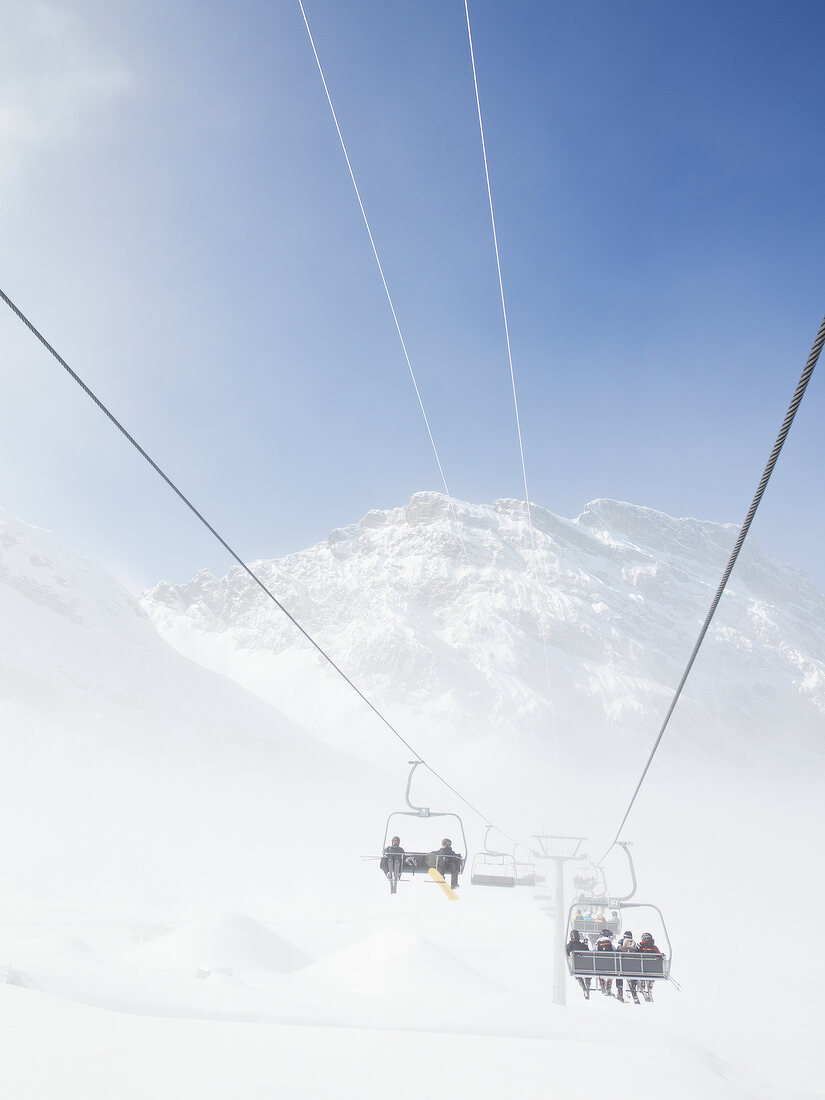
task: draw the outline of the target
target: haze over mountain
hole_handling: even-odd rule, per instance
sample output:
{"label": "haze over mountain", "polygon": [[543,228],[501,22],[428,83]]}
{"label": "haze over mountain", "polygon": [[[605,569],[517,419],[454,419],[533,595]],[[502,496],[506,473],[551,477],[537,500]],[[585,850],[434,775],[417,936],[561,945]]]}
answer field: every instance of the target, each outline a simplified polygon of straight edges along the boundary
{"label": "haze over mountain", "polygon": [[367,765],[345,758],[230,681],[183,658],[159,637],[137,599],[103,569],[62,545],[58,538],[0,511],[0,721],[4,764],[11,781],[0,804],[0,829],[18,840],[5,851],[6,889],[69,902],[100,900],[143,906],[184,904],[186,911],[208,881],[210,897],[224,889],[240,899],[272,893],[259,871],[270,863],[273,838],[294,828],[300,801],[306,843],[321,843],[325,809],[346,812],[346,785],[355,784],[368,804],[378,774]]}

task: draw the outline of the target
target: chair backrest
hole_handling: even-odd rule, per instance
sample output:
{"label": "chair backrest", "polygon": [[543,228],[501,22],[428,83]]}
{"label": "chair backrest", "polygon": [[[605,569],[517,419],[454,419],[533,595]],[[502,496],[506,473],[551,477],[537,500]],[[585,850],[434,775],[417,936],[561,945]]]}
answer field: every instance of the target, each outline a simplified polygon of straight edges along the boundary
{"label": "chair backrest", "polygon": [[575,976],[589,976],[659,979],[668,978],[666,956],[635,952],[593,951],[571,952],[568,958],[570,972]]}

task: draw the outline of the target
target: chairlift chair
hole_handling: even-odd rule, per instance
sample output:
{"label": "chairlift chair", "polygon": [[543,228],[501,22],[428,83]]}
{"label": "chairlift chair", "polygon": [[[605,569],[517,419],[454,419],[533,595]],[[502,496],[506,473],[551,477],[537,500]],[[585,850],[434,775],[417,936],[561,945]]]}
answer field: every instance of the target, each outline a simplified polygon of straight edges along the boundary
{"label": "chairlift chair", "polygon": [[516,866],[514,858],[511,854],[492,850],[488,845],[488,837],[492,825],[487,825],[484,840],[484,850],[476,854],[473,860],[471,875],[471,885],[513,888],[516,883]]}
{"label": "chairlift chair", "polygon": [[520,859],[518,853],[518,848],[523,846],[517,844],[514,848],[513,857],[515,886],[530,887],[535,887],[539,879],[534,862],[530,859]]}
{"label": "chairlift chair", "polygon": [[[664,918],[658,907],[649,903],[630,903],[621,905],[621,913],[631,909],[647,909],[656,913],[664,935],[666,950],[658,943],[660,954],[633,952],[586,950],[580,952],[572,951],[568,956],[568,968],[573,978],[617,978],[647,981],[668,980],[672,957],[672,948]],[[573,917],[574,907],[570,908],[568,916],[568,942],[570,931],[574,928]]]}
{"label": "chairlift chair", "polygon": [[[410,800],[410,792],[413,775],[422,760],[409,761],[411,768],[406,786],[405,800],[410,809],[391,813],[387,819],[382,847],[382,859],[386,853],[389,838],[397,826],[392,826],[393,820],[404,815],[420,818],[449,817],[456,821],[462,838],[462,854],[459,858],[459,872],[463,871],[466,862],[467,844],[462,819],[457,813],[445,811],[434,811],[426,807],[414,806]],[[432,852],[412,851],[405,851],[401,857],[389,857],[387,874],[390,881],[391,893],[395,894],[398,881],[405,881],[404,875],[428,874],[431,868],[441,871],[440,865],[445,858]]]}
{"label": "chairlift chair", "polygon": [[599,899],[607,900],[608,890],[603,866],[591,865],[591,868],[584,871],[580,871],[573,875],[573,886],[577,893],[574,900],[581,905],[588,905],[599,904]]}
{"label": "chairlift chair", "polygon": [[[638,980],[644,983],[669,979],[672,956],[672,948],[664,918],[657,906],[649,903],[629,902],[636,892],[637,882],[633,862],[627,842],[618,842],[625,852],[629,865],[632,883],[630,893],[622,897],[602,899],[615,915],[610,922],[605,920],[598,931],[601,935],[608,926],[615,935],[625,924],[624,914],[631,909],[645,909],[657,913],[666,945],[666,951],[658,944],[660,954],[640,952],[598,951],[571,952],[568,956],[568,969],[574,978],[588,978],[593,977]],[[594,936],[590,929],[580,927],[582,921],[573,916],[579,907],[579,898],[571,905],[568,915],[568,943],[572,929],[586,932],[592,941]],[[600,903],[591,898],[590,905]]]}
{"label": "chairlift chair", "polygon": [[633,863],[627,842],[618,842],[623,849],[628,860],[631,877],[631,891],[622,897],[609,897],[604,869],[601,865],[591,865],[591,871],[574,875],[573,886],[579,888],[579,893],[573,898],[573,908],[578,915],[574,915],[572,927],[580,933],[586,935],[593,945],[607,929],[616,935],[621,929],[620,905],[635,895],[637,885]]}

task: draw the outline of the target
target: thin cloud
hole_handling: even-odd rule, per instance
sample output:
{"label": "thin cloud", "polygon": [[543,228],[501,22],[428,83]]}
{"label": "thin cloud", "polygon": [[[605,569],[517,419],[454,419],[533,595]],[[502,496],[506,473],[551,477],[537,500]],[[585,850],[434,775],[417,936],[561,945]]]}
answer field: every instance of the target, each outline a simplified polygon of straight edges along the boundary
{"label": "thin cloud", "polygon": [[44,149],[76,139],[102,110],[133,90],[135,82],[130,70],[106,45],[96,41],[92,32],[76,15],[62,8],[43,3],[31,3],[24,5],[3,4],[5,31],[0,40],[0,182],[7,182],[20,173],[28,159]]}

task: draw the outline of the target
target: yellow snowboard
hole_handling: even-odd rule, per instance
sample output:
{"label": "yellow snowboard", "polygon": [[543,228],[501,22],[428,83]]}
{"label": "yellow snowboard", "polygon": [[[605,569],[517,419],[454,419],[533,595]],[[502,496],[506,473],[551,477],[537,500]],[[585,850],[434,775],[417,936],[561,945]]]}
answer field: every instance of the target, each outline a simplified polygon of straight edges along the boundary
{"label": "yellow snowboard", "polygon": [[452,901],[459,900],[459,896],[450,886],[439,871],[434,868],[430,868],[428,872],[430,876],[440,887],[448,899]]}

